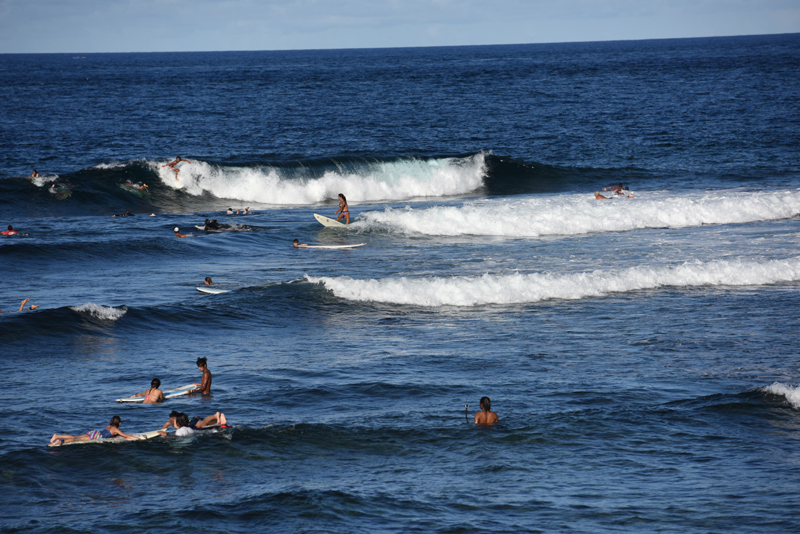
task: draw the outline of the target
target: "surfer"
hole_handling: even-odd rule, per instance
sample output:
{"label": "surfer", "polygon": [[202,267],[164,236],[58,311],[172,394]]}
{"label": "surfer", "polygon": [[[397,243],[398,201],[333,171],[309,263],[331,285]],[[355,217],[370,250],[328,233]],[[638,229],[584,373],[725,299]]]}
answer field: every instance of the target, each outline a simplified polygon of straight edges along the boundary
{"label": "surfer", "polygon": [[0,232],[0,235],[10,236],[15,235],[19,235],[19,233],[15,230],[14,229],[12,225],[8,225],[7,230]]}
{"label": "surfer", "polygon": [[616,186],[611,186],[603,188],[604,191],[611,191],[614,193],[618,194],[622,194],[621,192],[623,189],[623,185],[624,184],[620,183]]}
{"label": "surfer", "polygon": [[172,411],[169,416],[169,420],[163,425],[159,435],[166,436],[166,429],[171,426],[177,429],[182,428],[178,426],[178,419],[185,423],[181,426],[187,427],[192,430],[198,429],[219,424],[222,427],[227,427],[227,421],[225,415],[219,412],[202,419],[196,416],[189,419],[188,414]]}
{"label": "surfer", "polygon": [[51,445],[59,441],[63,443],[78,441],[90,441],[100,439],[108,439],[114,437],[122,437],[130,440],[138,438],[123,432],[119,429],[121,422],[120,417],[115,415],[111,419],[110,424],[106,426],[104,430],[100,431],[94,430],[78,436],[54,434],[49,441]]}
{"label": "surfer", "polygon": [[337,223],[342,217],[346,217],[346,224],[349,225],[350,219],[349,209],[346,198],[344,194],[338,194],[339,202],[339,209],[334,214],[339,214],[336,219]]}
{"label": "surfer", "polygon": [[213,220],[205,219],[204,224],[204,228],[206,231],[211,230],[217,230],[221,229],[221,227],[220,223],[218,223],[216,219]]}
{"label": "surfer", "polygon": [[202,373],[202,379],[201,383],[193,383],[197,388],[193,392],[201,393],[203,395],[211,395],[211,389],[212,375],[207,366],[207,358],[203,357],[199,357],[196,362],[198,368]]}
{"label": "surfer", "polygon": [[116,214],[111,216],[114,217],[126,217],[132,216],[136,215],[129,211],[131,210],[127,210],[122,214]]}
{"label": "surfer", "polygon": [[134,397],[145,397],[143,404],[154,404],[163,402],[164,400],[163,392],[159,389],[161,384],[159,378],[154,378],[151,382],[151,388],[143,392],[131,396]]}
{"label": "surfer", "polygon": [[[19,308],[17,311],[19,312],[23,311],[24,306],[29,302],[30,302],[30,298],[25,298],[27,299],[22,300]],[[31,305],[28,310],[34,310],[40,306],[41,305]],[[12,311],[4,312],[0,309],[0,313],[13,313],[13,309]]]}
{"label": "surfer", "polygon": [[211,277],[205,277],[205,281],[204,279],[205,285],[209,286],[213,285],[213,282]]}
{"label": "surfer", "polygon": [[304,247],[308,247],[308,244],[303,243],[303,244],[300,243],[298,239],[294,239],[293,243],[293,247],[296,248]]}
{"label": "surfer", "polygon": [[173,230],[174,233],[177,238],[193,237],[197,236],[193,234],[186,234],[182,233],[179,231],[179,227],[175,227]]}
{"label": "surfer", "polygon": [[491,401],[489,397],[482,397],[480,400],[481,412],[475,413],[474,424],[491,425],[497,423],[499,420],[497,414],[491,411]]}
{"label": "surfer", "polygon": [[193,163],[189,160],[183,159],[179,156],[173,161],[165,165],[162,165],[162,167],[168,167],[175,172],[175,176],[176,182],[178,179],[178,174],[180,170],[177,166],[181,163],[185,162],[186,163]]}
{"label": "surfer", "polygon": [[40,174],[35,168],[30,176],[31,177],[33,178],[40,177],[42,176]]}
{"label": "surfer", "polygon": [[600,191],[595,191],[595,193],[594,194],[596,199],[607,199],[609,198],[605,196],[600,193],[598,192]]}

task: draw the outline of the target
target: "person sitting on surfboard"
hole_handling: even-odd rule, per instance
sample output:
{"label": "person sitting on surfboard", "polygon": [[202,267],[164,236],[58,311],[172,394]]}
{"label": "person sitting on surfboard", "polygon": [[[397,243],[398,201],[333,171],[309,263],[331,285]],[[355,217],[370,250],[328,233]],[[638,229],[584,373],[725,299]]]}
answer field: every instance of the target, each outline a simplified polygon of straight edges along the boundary
{"label": "person sitting on surfboard", "polygon": [[303,244],[300,243],[298,239],[294,239],[293,242],[293,247],[295,248],[304,247],[308,247],[308,244],[303,243]]}
{"label": "person sitting on surfboard", "polygon": [[51,445],[59,441],[63,443],[78,441],[90,441],[100,439],[107,439],[118,436],[130,440],[139,438],[119,431],[119,427],[122,421],[120,417],[115,415],[111,419],[110,424],[101,431],[94,430],[78,436],[54,434],[49,441]]}
{"label": "person sitting on surfboard", "polygon": [[480,400],[480,404],[482,411],[475,414],[474,424],[491,425],[497,423],[499,419],[496,413],[491,411],[491,401],[489,397],[482,397]]}
{"label": "person sitting on surfboard", "polygon": [[345,223],[349,225],[350,220],[349,209],[346,198],[344,194],[340,193],[338,196],[339,200],[339,209],[334,214],[339,214],[336,220],[337,222],[343,217],[347,218]]}
{"label": "person sitting on surfboard", "polygon": [[159,389],[161,384],[159,378],[154,378],[151,382],[151,388],[143,392],[131,396],[134,397],[140,397],[144,396],[145,398],[143,402],[145,404],[151,404],[160,403],[164,401],[163,392]]}
{"label": "person sitting on surfboard", "polygon": [[176,182],[178,179],[178,174],[180,170],[177,166],[178,164],[183,162],[188,163],[192,163],[190,160],[182,159],[179,155],[174,161],[165,165],[162,165],[162,167],[168,167],[175,172],[175,176]]}
{"label": "person sitting on surfboard", "polygon": [[200,393],[203,395],[211,395],[211,389],[212,375],[207,366],[207,358],[203,357],[198,358],[196,363],[198,368],[202,373],[202,382],[193,384],[198,387],[192,392]]}

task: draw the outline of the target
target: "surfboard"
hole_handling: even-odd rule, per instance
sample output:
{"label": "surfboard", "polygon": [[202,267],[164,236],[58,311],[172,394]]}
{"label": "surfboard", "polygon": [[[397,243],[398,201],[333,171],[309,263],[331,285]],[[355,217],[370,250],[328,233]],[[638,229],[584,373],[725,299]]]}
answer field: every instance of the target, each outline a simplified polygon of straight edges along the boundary
{"label": "surfboard", "polygon": [[[165,400],[168,399],[189,395],[192,390],[196,389],[197,386],[193,384],[189,384],[181,387],[169,390],[163,392]],[[140,397],[128,397],[116,399],[116,402],[121,403],[143,403],[145,398],[144,395]]]}
{"label": "surfboard", "polygon": [[318,222],[324,226],[332,228],[349,228],[349,226],[332,219],[315,213],[314,216]]}
{"label": "surfboard", "polygon": [[137,433],[131,433],[129,434],[138,438],[137,440],[129,440],[124,438],[118,437],[102,439],[81,441],[59,442],[52,444],[48,444],[49,447],[57,447],[69,445],[82,445],[89,444],[133,442],[143,440],[151,439],[159,436],[158,431],[149,431],[151,432]]}
{"label": "surfboard", "polygon": [[226,290],[213,288],[207,286],[203,287],[202,286],[196,288],[199,292],[209,294],[215,294],[213,295],[220,294],[230,292],[230,290]]}
{"label": "surfboard", "polygon": [[358,243],[360,244],[344,245],[308,245],[305,247],[296,247],[298,248],[321,249],[350,249],[363,246],[366,244],[364,243]]}

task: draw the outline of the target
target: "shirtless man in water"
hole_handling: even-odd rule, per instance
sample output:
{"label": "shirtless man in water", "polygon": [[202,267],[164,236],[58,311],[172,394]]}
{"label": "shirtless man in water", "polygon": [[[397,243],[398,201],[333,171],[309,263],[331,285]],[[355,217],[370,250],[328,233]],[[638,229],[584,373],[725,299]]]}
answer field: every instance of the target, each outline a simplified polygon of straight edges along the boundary
{"label": "shirtless man in water", "polygon": [[491,425],[497,423],[499,420],[497,414],[491,411],[491,401],[489,397],[482,397],[480,400],[480,404],[482,411],[475,414],[474,424]]}
{"label": "shirtless man in water", "polygon": [[203,357],[197,358],[197,367],[202,373],[202,382],[192,384],[198,387],[192,391],[204,395],[211,395],[212,374],[207,367],[207,358]]}
{"label": "shirtless man in water", "polygon": [[175,174],[176,182],[178,179],[178,174],[180,170],[177,166],[178,164],[183,162],[188,163],[193,163],[189,160],[183,159],[179,156],[173,161],[165,165],[162,165],[162,167],[169,167]]}

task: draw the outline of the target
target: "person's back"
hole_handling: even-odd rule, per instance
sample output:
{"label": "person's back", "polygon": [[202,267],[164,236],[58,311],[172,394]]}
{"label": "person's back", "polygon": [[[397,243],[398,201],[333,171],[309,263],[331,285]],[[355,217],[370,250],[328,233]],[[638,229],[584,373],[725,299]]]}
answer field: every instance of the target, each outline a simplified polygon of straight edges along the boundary
{"label": "person's back", "polygon": [[480,400],[480,404],[482,411],[475,414],[474,424],[491,425],[497,423],[499,419],[496,413],[491,411],[491,400],[487,397],[482,397]]}

